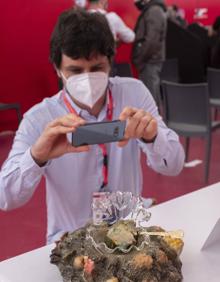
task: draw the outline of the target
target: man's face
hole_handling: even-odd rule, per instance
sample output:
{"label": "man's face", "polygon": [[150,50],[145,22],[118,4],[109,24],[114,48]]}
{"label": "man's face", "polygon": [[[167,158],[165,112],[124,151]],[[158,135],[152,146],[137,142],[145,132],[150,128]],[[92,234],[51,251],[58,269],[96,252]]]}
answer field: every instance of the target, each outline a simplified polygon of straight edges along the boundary
{"label": "man's face", "polygon": [[[76,75],[87,73],[98,72],[103,72],[109,75],[110,71],[110,63],[107,57],[102,55],[94,56],[90,59],[88,60],[84,58],[75,59],[71,59],[71,58],[63,54],[62,57],[61,65],[57,73],[62,79],[64,86],[66,85],[67,81],[66,82],[67,79]],[[101,95],[95,103],[94,105],[89,105],[88,107],[88,103],[79,98],[72,94],[71,89],[69,93],[74,102],[80,107],[89,111],[91,110],[94,112],[90,112],[95,115],[98,114],[105,100],[106,89],[106,85],[105,88],[103,91],[103,93],[101,89]]]}
{"label": "man's face", "polygon": [[[108,74],[110,73],[110,63],[107,57],[102,55],[93,56],[92,58],[88,60],[84,58],[74,59],[72,59],[64,54],[62,54],[62,56],[61,65],[59,70],[62,72],[66,79],[74,75],[91,72],[104,72]],[[65,85],[65,81],[63,81],[64,83]]]}

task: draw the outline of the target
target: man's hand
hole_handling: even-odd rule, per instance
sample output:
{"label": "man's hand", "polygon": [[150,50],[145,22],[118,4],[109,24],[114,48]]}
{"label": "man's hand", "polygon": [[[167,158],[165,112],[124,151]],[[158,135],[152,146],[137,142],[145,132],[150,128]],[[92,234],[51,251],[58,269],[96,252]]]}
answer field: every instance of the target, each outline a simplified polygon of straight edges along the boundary
{"label": "man's hand", "polygon": [[31,154],[36,163],[40,166],[47,162],[47,161],[58,157],[63,155],[67,153],[76,152],[82,152],[90,150],[88,146],[74,147],[68,142],[66,134],[73,132],[77,129],[76,128],[86,123],[82,118],[81,118],[73,114],[69,114],[65,116],[60,118],[59,118],[48,124],[44,131],[36,142],[31,149]]}
{"label": "man's hand", "polygon": [[151,142],[157,135],[158,127],[157,122],[150,113],[143,111],[145,110],[135,108],[127,107],[121,112],[121,113],[119,117],[120,120],[127,120],[127,123],[125,131],[124,140],[119,142],[118,145],[121,147],[125,146],[128,142],[130,138],[134,138],[143,139],[147,142]]}

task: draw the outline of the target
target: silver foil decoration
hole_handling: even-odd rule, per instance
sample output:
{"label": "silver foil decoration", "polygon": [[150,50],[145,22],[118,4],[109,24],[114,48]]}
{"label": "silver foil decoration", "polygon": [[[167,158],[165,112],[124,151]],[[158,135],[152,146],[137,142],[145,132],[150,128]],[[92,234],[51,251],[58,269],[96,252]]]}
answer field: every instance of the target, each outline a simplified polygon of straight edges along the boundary
{"label": "silver foil decoration", "polygon": [[93,224],[98,225],[104,222],[108,222],[110,225],[118,221],[118,220],[129,219],[133,220],[137,226],[142,226],[142,223],[146,223],[150,219],[151,215],[145,207],[141,197],[133,195],[131,192],[122,192],[118,191],[113,193],[105,192],[97,193],[95,197],[93,197],[92,208]]}

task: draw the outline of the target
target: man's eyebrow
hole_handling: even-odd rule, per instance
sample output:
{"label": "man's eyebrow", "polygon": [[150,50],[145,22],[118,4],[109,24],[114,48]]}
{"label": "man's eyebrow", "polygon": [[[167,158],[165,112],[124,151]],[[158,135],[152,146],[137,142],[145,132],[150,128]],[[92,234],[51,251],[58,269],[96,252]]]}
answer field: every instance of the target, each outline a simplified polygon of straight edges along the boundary
{"label": "man's eyebrow", "polygon": [[70,65],[72,66],[67,66],[64,68],[68,71],[76,71],[84,69],[83,68],[79,66],[74,66]]}
{"label": "man's eyebrow", "polygon": [[105,65],[105,63],[103,62],[99,63],[96,64],[91,66],[91,68],[104,67]]}
{"label": "man's eyebrow", "polygon": [[94,65],[93,66],[93,67],[105,65],[105,62],[100,62]]}

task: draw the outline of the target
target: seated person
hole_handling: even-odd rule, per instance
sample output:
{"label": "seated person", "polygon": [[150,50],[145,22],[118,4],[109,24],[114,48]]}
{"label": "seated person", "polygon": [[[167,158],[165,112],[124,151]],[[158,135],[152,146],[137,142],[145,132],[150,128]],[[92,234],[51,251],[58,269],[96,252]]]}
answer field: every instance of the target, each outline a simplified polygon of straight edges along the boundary
{"label": "seated person", "polygon": [[[146,154],[148,165],[157,172],[166,175],[176,175],[182,170],[184,162],[184,151],[175,132],[167,128],[158,112],[155,102],[150,93],[141,81],[131,78],[109,78],[115,43],[110,29],[105,17],[99,13],[89,13],[82,10],[72,9],[61,14],[52,34],[50,46],[50,59],[59,77],[63,80],[64,88],[57,94],[44,100],[29,110],[24,116],[15,137],[12,149],[0,172],[0,208],[5,211],[20,207],[29,201],[43,176],[46,180],[47,225],[47,242],[50,243],[58,239],[65,231],[72,231],[84,225],[91,217],[91,205],[93,193],[100,191],[129,191],[136,195],[141,195],[143,183],[140,159],[140,149]],[[126,120],[126,125],[124,139],[118,143],[110,143],[103,146],[97,145],[75,147],[71,146],[71,134],[80,126],[88,122],[98,122],[115,119]]]}

